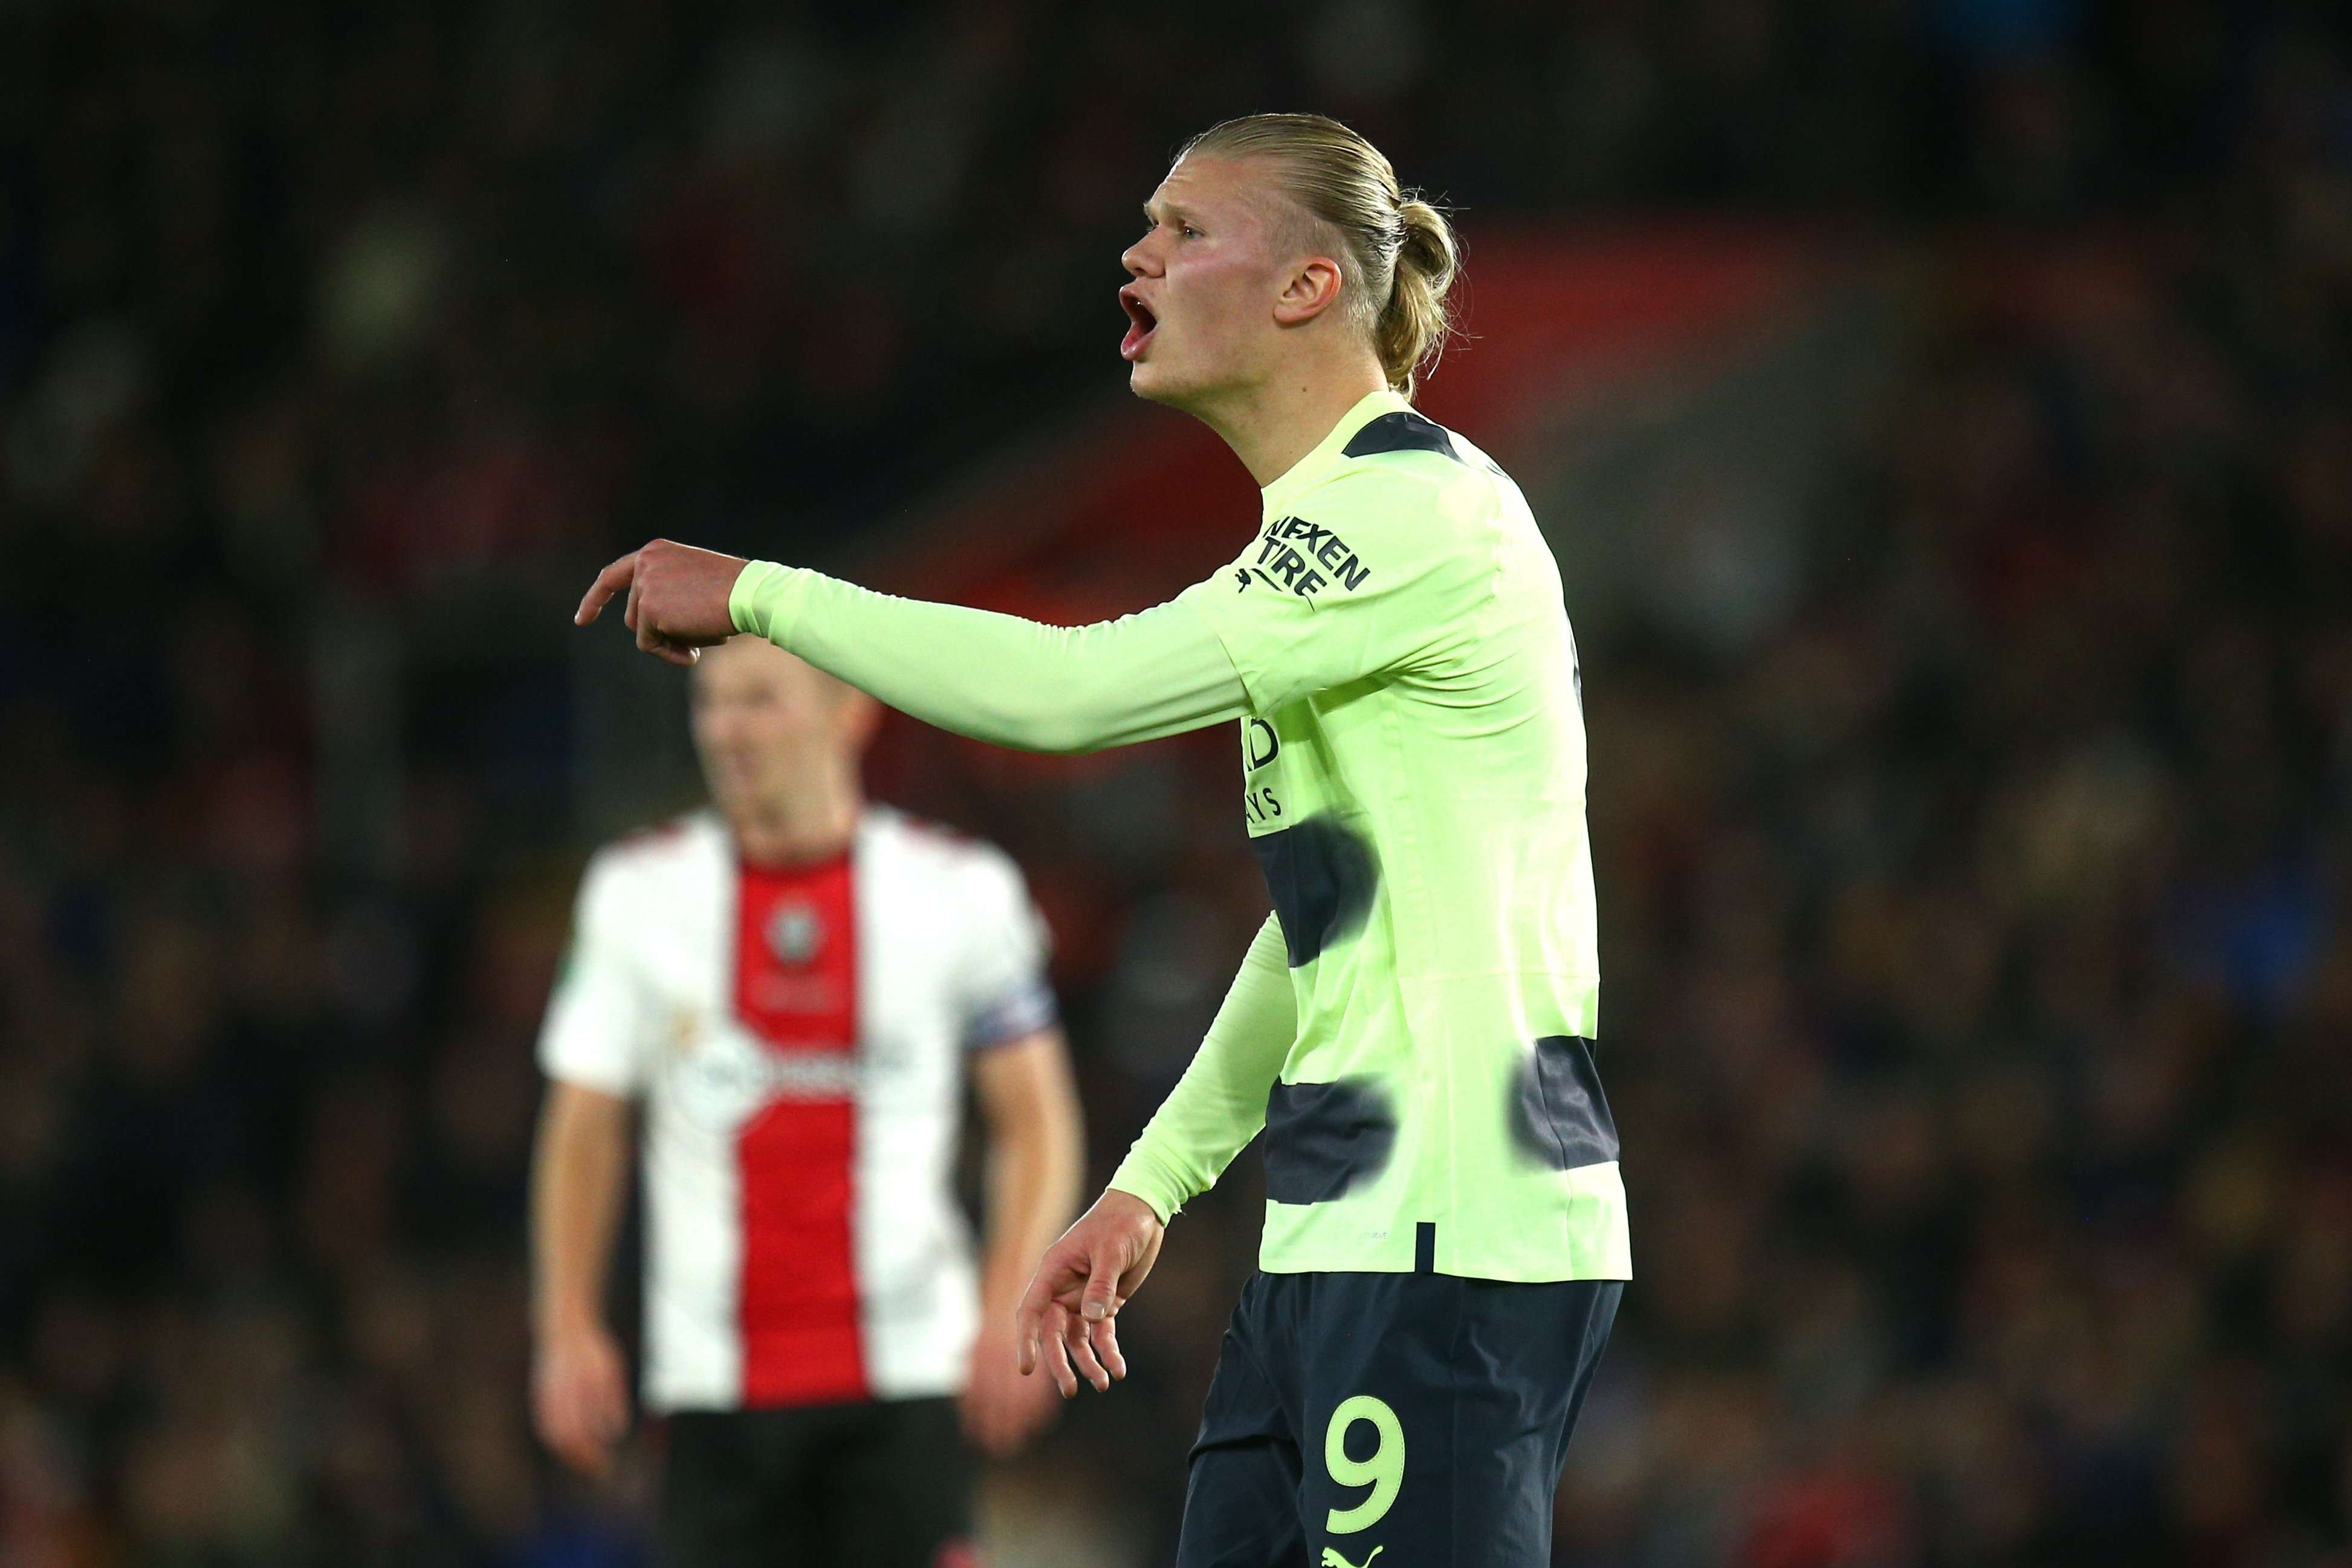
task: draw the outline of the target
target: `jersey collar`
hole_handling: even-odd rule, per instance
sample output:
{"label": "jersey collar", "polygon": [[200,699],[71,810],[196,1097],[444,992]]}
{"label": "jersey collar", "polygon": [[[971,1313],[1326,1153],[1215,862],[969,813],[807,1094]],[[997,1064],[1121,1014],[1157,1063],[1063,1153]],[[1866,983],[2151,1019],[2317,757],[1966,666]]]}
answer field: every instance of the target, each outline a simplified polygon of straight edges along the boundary
{"label": "jersey collar", "polygon": [[1369,422],[1384,415],[1412,408],[1409,401],[1392,389],[1382,388],[1366,395],[1344,414],[1328,435],[1317,446],[1263,489],[1264,503],[1269,516],[1286,503],[1287,500],[1327,476],[1337,464],[1347,443]]}

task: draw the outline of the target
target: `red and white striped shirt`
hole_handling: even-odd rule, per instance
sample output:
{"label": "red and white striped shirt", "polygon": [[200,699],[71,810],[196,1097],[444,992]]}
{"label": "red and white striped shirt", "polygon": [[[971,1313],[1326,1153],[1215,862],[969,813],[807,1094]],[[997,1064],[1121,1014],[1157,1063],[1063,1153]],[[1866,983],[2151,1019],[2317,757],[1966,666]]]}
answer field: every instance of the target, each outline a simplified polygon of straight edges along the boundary
{"label": "red and white striped shirt", "polygon": [[966,1052],[1020,1038],[1054,1022],[1054,1002],[1043,976],[1045,934],[1017,869],[1001,852],[874,807],[862,816],[850,850],[830,862],[776,869],[743,864],[720,820],[707,811],[607,847],[593,858],[578,898],[572,947],[543,1024],[539,1058],[550,1078],[644,1101],[647,1227],[646,1400],[655,1410],[725,1409],[952,1394],[961,1389],[978,1310],[972,1238],[952,1189]]}

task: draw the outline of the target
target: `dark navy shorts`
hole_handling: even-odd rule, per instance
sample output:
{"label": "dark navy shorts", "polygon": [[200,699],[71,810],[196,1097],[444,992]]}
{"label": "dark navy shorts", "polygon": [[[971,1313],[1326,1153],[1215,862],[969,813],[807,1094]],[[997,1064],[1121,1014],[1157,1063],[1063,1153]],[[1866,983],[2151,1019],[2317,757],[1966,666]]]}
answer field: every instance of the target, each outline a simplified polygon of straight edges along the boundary
{"label": "dark navy shorts", "polygon": [[673,1414],[667,1418],[667,1441],[656,1527],[656,1562],[663,1568],[768,1568],[805,1563],[862,1568],[945,1568],[976,1562],[970,1540],[973,1459],[963,1444],[954,1399],[925,1398],[812,1406]]}
{"label": "dark navy shorts", "polygon": [[1431,1274],[1258,1273],[1246,1285],[1225,1337],[1191,1460],[1177,1568],[1364,1568],[1385,1553],[1381,1568],[1548,1568],[1555,1495],[1571,1428],[1613,1321],[1623,1286],[1618,1280],[1514,1284]]}

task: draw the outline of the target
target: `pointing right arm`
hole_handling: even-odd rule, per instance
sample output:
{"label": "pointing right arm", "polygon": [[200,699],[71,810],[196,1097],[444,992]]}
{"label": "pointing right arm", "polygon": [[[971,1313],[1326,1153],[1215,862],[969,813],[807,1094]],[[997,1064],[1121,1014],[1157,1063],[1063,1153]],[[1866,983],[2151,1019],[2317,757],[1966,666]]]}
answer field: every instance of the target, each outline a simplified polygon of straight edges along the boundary
{"label": "pointing right arm", "polygon": [[1053,752],[1087,752],[1177,734],[1247,712],[1248,694],[1213,629],[1183,598],[1114,620],[1070,629],[962,606],[894,597],[806,570],[754,561],[743,570],[730,598],[735,626],[767,638],[895,708],[957,734],[1020,749]]}

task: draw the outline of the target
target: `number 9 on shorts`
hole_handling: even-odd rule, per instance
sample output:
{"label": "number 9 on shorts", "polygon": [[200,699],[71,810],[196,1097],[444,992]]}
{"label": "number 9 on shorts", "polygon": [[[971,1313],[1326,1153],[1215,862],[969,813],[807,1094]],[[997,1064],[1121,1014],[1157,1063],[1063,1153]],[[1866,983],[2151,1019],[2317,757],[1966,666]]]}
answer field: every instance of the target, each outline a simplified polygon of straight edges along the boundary
{"label": "number 9 on shorts", "polygon": [[[1377,1397],[1361,1394],[1346,1399],[1333,1411],[1324,1443],[1326,1469],[1333,1480],[1343,1488],[1371,1487],[1369,1496],[1352,1508],[1328,1510],[1325,1527],[1331,1534],[1349,1534],[1370,1528],[1388,1513],[1401,1488],[1405,1462],[1405,1446],[1401,1423],[1391,1406]],[[1349,1458],[1346,1451],[1349,1428],[1360,1421],[1371,1425],[1379,1439],[1370,1455],[1361,1459]]]}

